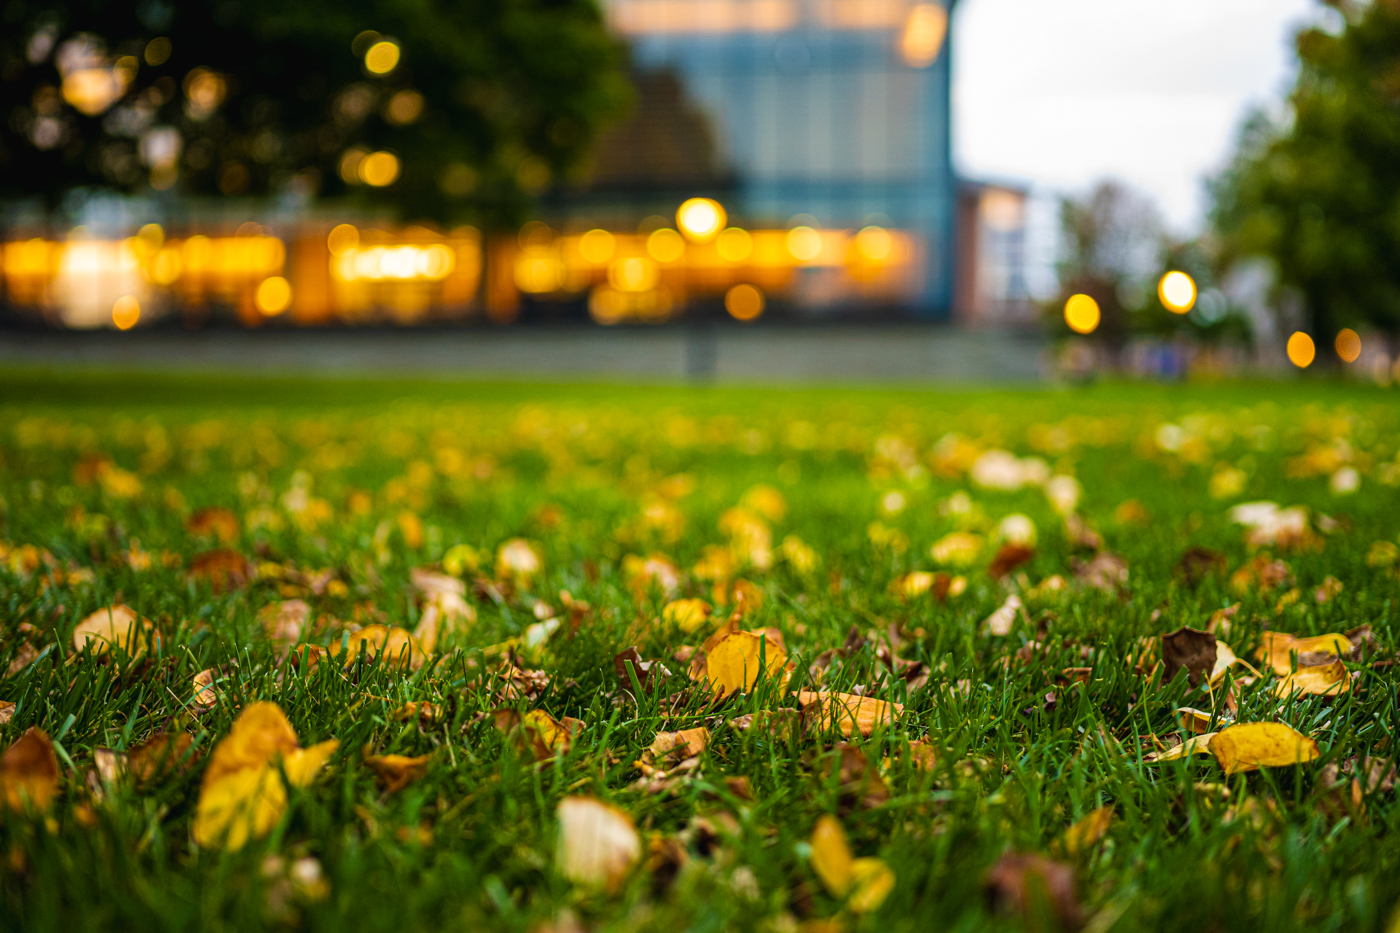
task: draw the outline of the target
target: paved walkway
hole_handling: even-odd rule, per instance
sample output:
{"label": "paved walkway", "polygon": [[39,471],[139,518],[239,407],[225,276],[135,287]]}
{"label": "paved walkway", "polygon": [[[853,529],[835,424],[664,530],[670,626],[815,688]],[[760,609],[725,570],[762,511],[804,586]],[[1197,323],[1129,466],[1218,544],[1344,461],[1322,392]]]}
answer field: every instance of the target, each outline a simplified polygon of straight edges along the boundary
{"label": "paved walkway", "polygon": [[1043,375],[1046,341],[1037,335],[913,325],[833,326],[795,327],[664,327],[652,329],[529,326],[516,328],[334,331],[287,330],[186,332],[154,330],[83,332],[0,331],[0,364],[281,373],[382,373],[541,377],[588,377],[615,380],[714,380],[728,382],[1002,382],[1039,380]]}

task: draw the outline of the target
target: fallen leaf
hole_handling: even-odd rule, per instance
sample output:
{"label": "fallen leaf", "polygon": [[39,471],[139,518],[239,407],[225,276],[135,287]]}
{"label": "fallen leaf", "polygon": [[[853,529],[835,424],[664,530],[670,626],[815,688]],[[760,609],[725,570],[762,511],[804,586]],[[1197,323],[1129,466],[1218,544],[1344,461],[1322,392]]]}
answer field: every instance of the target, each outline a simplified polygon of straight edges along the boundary
{"label": "fallen leaf", "polygon": [[362,652],[382,658],[385,663],[392,666],[406,666],[415,671],[425,664],[427,653],[414,637],[404,629],[382,625],[370,625],[330,644],[328,652],[345,666],[349,666]]}
{"label": "fallen leaf", "polygon": [[186,523],[187,532],[196,536],[211,536],[217,538],[221,544],[230,544],[238,538],[240,531],[240,524],[236,515],[227,508],[212,506],[198,509],[191,514]]}
{"label": "fallen leaf", "polygon": [[876,858],[853,858],[840,823],[831,815],[823,815],[818,819],[810,841],[812,867],[832,897],[845,899],[847,909],[855,913],[868,913],[878,909],[893,889],[896,879],[894,873],[883,860]]}
{"label": "fallen leaf", "polygon": [[808,722],[818,730],[825,732],[835,726],[847,738],[857,732],[868,738],[878,726],[890,726],[903,710],[903,704],[850,694],[800,691],[798,695],[798,701]]}
{"label": "fallen leaf", "polygon": [[216,745],[203,779],[193,829],[195,841],[202,846],[222,845],[230,850],[241,848],[248,840],[266,835],[280,819],[288,802],[282,775],[294,786],[306,786],[339,745],[334,738],[305,749],[299,748],[297,736],[278,705],[262,700],[247,707],[235,722],[228,735]]}
{"label": "fallen leaf", "polygon": [[477,621],[476,608],[466,601],[466,584],[455,577],[415,567],[411,572],[411,584],[423,598],[420,620],[414,634],[426,653],[432,653],[442,637],[456,634]]}
{"label": "fallen leaf", "polygon": [[395,793],[425,775],[432,756],[431,754],[416,757],[392,754],[379,756],[366,756],[363,761],[376,775],[386,792]]}
{"label": "fallen leaf", "polygon": [[51,740],[45,732],[32,726],[27,730],[0,755],[0,790],[5,804],[11,811],[23,812],[28,805],[38,811],[46,810],[57,791],[59,776],[58,765]]}
{"label": "fallen leaf", "polygon": [[8,724],[13,718],[16,706],[15,702],[9,701],[0,701],[0,725]]}
{"label": "fallen leaf", "polygon": [[439,705],[425,701],[411,701],[400,706],[392,712],[391,717],[397,721],[419,720],[421,724],[430,724],[441,722],[444,718],[444,711]]}
{"label": "fallen leaf", "polygon": [[974,563],[983,546],[983,540],[979,535],[963,532],[954,532],[945,536],[930,547],[930,555],[936,563],[961,567],[966,567]]}
{"label": "fallen leaf", "polygon": [[1053,913],[1061,928],[1078,929],[1083,923],[1082,911],[1077,899],[1074,874],[1070,866],[1033,854],[1006,853],[987,874],[984,884],[993,907],[1018,914],[1029,919],[1047,910]]}
{"label": "fallen leaf", "polygon": [[637,648],[633,645],[615,656],[613,660],[614,671],[620,684],[630,695],[633,685],[632,676],[635,675],[637,682],[644,693],[652,693],[656,685],[664,682],[672,673],[658,660],[643,660]]}
{"label": "fallen leaf", "polygon": [[192,703],[200,711],[206,711],[210,709],[217,703],[218,695],[213,686],[215,678],[215,672],[211,669],[206,669],[196,674],[192,680],[193,686]]}
{"label": "fallen leaf", "polygon": [[1213,673],[1217,657],[1217,643],[1215,635],[1188,627],[1184,627],[1162,637],[1163,684],[1170,683],[1183,668],[1188,671],[1188,680],[1192,686],[1198,686]]}
{"label": "fallen leaf", "polygon": [[1212,742],[1219,733],[1215,732],[1207,732],[1187,738],[1183,743],[1166,750],[1147,754],[1143,759],[1145,763],[1158,763],[1182,759],[1194,754],[1210,754]]}
{"label": "fallen leaf", "polygon": [[1105,551],[1096,554],[1087,562],[1076,560],[1071,561],[1071,567],[1076,578],[1088,586],[1107,592],[1115,592],[1127,584],[1129,574],[1127,562],[1121,556]]}
{"label": "fallen leaf", "polygon": [[701,599],[683,599],[670,602],[662,610],[662,620],[664,624],[677,626],[681,631],[687,634],[695,632],[704,625],[712,610],[709,603]]}
{"label": "fallen leaf", "polygon": [[1228,571],[1228,559],[1222,552],[1203,546],[1193,546],[1184,552],[1175,567],[1174,575],[1188,586],[1195,587],[1206,578],[1210,576],[1222,576]]}
{"label": "fallen leaf", "polygon": [[705,678],[719,696],[727,696],[739,690],[747,692],[752,690],[761,673],[766,672],[769,678],[777,678],[784,670],[787,660],[785,651],[766,636],[766,632],[737,631],[725,634],[705,655]]}
{"label": "fallen leaf", "polygon": [[1209,733],[1209,726],[1213,718],[1211,713],[1188,707],[1183,707],[1175,710],[1179,721],[1185,729],[1198,735]]}
{"label": "fallen leaf", "polygon": [[1260,660],[1266,662],[1280,675],[1288,675],[1293,671],[1295,655],[1299,667],[1319,665],[1353,651],[1353,644],[1349,636],[1334,633],[1311,637],[1299,638],[1290,634],[1278,632],[1265,632],[1256,655]]}
{"label": "fallen leaf", "polygon": [[1024,614],[1022,600],[1014,594],[1007,597],[1004,603],[982,622],[982,630],[985,635],[1000,637],[1010,633],[1018,616]]}
{"label": "fallen leaf", "polygon": [[189,577],[196,582],[207,582],[216,594],[243,587],[255,577],[255,570],[251,562],[241,554],[225,548],[198,554],[191,561],[189,569]]}
{"label": "fallen leaf", "polygon": [[699,766],[701,754],[709,742],[710,734],[708,729],[700,727],[674,732],[658,732],[651,745],[634,764],[641,772],[644,778],[637,783],[641,789],[651,792],[662,790],[669,786],[669,780],[680,774],[695,770]]}
{"label": "fallen leaf", "polygon": [[97,610],[78,623],[73,632],[73,643],[78,652],[89,646],[95,655],[106,655],[115,647],[120,647],[134,657],[144,654],[153,636],[153,625],[147,620],[139,618],[135,611],[122,603]]}
{"label": "fallen leaf", "polygon": [[835,745],[832,751],[836,754],[824,757],[823,782],[827,783],[835,770],[839,804],[843,812],[859,808],[873,808],[885,803],[890,798],[889,790],[876,767],[872,767],[862,748],[843,742]]}
{"label": "fallen leaf", "polygon": [[1245,723],[1233,725],[1216,734],[1210,745],[1210,751],[1214,754],[1227,775],[1256,770],[1261,767],[1283,767],[1314,760],[1320,756],[1318,745],[1314,740],[1283,724],[1277,723]]}
{"label": "fallen leaf", "polygon": [[305,627],[311,616],[311,606],[299,598],[270,604],[261,608],[257,615],[258,622],[273,644],[280,648],[290,647],[300,641]]}
{"label": "fallen leaf", "polygon": [[153,781],[169,773],[180,765],[189,763],[188,754],[193,744],[193,738],[185,732],[171,732],[154,736],[128,752],[122,767],[138,781],[144,783]]}
{"label": "fallen leaf", "polygon": [[994,579],[1002,579],[1024,564],[1030,561],[1035,556],[1035,548],[1026,544],[1012,542],[1003,545],[999,548],[988,568],[989,575]]}
{"label": "fallen leaf", "polygon": [[1206,631],[1219,637],[1228,638],[1230,634],[1232,620],[1240,609],[1241,603],[1235,603],[1230,606],[1216,610],[1211,614],[1206,627]]}
{"label": "fallen leaf", "polygon": [[557,720],[546,711],[539,709],[529,711],[522,716],[514,710],[502,709],[493,713],[494,721],[498,730],[515,739],[518,748],[522,751],[528,750],[537,761],[543,761],[568,750],[573,736],[583,728],[583,721],[566,717],[562,721]]}
{"label": "fallen leaf", "polygon": [[1315,589],[1314,594],[1315,603],[1324,604],[1342,592],[1343,588],[1343,584],[1334,576],[1328,575],[1320,586]]}
{"label": "fallen leaf", "polygon": [[617,890],[641,858],[641,841],[630,816],[618,809],[588,797],[566,797],[559,803],[556,813],[559,824],[559,834],[556,855],[556,867],[563,876],[578,884],[601,887],[611,892]]}
{"label": "fallen leaf", "polygon": [[1273,690],[1277,696],[1285,698],[1298,694],[1311,695],[1336,696],[1351,690],[1351,678],[1346,666],[1339,658],[1329,663],[1318,665],[1298,668],[1298,670],[1283,677]]}
{"label": "fallen leaf", "polygon": [[1062,842],[1062,848],[1066,855],[1073,856],[1090,848],[1100,841],[1107,833],[1112,823],[1116,810],[1111,804],[1091,811],[1073,824],[1065,831]]}

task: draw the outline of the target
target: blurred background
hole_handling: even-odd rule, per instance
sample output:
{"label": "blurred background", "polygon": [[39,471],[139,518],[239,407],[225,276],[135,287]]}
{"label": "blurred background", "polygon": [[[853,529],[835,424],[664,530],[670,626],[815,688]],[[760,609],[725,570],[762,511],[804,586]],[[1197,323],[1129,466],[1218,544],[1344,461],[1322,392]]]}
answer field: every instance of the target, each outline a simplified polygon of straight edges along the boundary
{"label": "blurred background", "polygon": [[1175,379],[1194,374],[1328,370],[1387,384],[1400,375],[1400,4],[1397,0],[1180,0],[1169,8],[1117,0],[582,0],[448,0],[411,6],[371,0],[217,0],[207,3],[3,0],[0,36],[0,359],[543,372],[619,372],[646,375],[997,379],[1086,378],[1103,371]]}

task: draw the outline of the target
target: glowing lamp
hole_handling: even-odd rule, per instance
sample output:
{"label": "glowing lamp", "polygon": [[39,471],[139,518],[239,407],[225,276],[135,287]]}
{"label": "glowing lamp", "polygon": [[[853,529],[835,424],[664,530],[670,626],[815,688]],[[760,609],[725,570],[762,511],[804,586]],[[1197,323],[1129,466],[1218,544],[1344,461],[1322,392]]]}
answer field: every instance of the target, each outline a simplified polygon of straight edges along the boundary
{"label": "glowing lamp", "polygon": [[683,202],[677,212],[676,218],[679,229],[689,238],[696,241],[706,241],[718,235],[724,228],[726,221],[726,213],[719,203],[711,199],[696,197]]}
{"label": "glowing lamp", "polygon": [[1158,292],[1159,298],[1164,306],[1173,313],[1184,314],[1190,311],[1196,302],[1197,292],[1196,285],[1190,276],[1181,271],[1172,271],[1165,274],[1159,282]]}
{"label": "glowing lamp", "polygon": [[1099,325],[1101,318],[1101,313],[1098,303],[1090,296],[1083,294],[1076,294],[1067,301],[1064,312],[1064,318],[1068,326],[1078,334],[1091,334]]}
{"label": "glowing lamp", "polygon": [[1287,342],[1286,350],[1289,361],[1299,368],[1306,368],[1314,361],[1316,350],[1314,342],[1308,334],[1299,331],[1292,334]]}

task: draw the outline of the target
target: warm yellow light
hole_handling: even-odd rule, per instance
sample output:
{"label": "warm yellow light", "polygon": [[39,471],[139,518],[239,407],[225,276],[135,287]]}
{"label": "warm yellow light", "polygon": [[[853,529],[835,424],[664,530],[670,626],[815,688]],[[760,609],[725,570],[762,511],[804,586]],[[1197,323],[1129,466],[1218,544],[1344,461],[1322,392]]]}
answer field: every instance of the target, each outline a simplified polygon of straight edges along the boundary
{"label": "warm yellow light", "polygon": [[1286,349],[1289,360],[1296,366],[1300,368],[1306,368],[1313,362],[1316,353],[1315,344],[1311,337],[1300,331],[1292,334],[1287,342]]}
{"label": "warm yellow light", "polygon": [[609,268],[609,281],[618,291],[636,292],[648,291],[656,286],[659,280],[659,269],[656,263],[645,257],[627,257],[616,262]]}
{"label": "warm yellow light", "polygon": [[753,249],[753,240],[748,231],[740,228],[731,227],[723,231],[719,236],[716,242],[716,249],[721,259],[730,262],[741,262],[748,259],[752,255]]}
{"label": "warm yellow light", "polygon": [[597,265],[605,264],[613,257],[616,247],[615,237],[609,231],[601,229],[595,229],[587,232],[582,235],[579,242],[579,253],[585,261]]}
{"label": "warm yellow light", "polygon": [[1196,285],[1190,276],[1181,271],[1172,271],[1165,274],[1159,282],[1158,295],[1163,305],[1169,310],[1178,314],[1184,314],[1190,311],[1196,302],[1197,292]]}
{"label": "warm yellow light", "polygon": [[1362,349],[1361,337],[1353,330],[1348,328],[1340,330],[1335,341],[1335,349],[1338,355],[1344,362],[1352,363],[1359,357]]}
{"label": "warm yellow light", "polygon": [[692,198],[682,203],[676,214],[677,225],[686,236],[697,241],[707,241],[724,229],[726,214],[722,206],[717,202],[708,198]]}
{"label": "warm yellow light", "polygon": [[165,286],[172,284],[180,277],[182,270],[181,252],[173,246],[168,246],[160,250],[151,262],[148,277],[154,284]]}
{"label": "warm yellow light", "polygon": [[395,42],[384,40],[376,43],[369,48],[365,54],[364,61],[366,69],[373,74],[386,74],[394,70],[400,60],[401,52],[400,48]]}
{"label": "warm yellow light", "polygon": [[259,284],[255,294],[255,304],[259,312],[268,318],[285,312],[290,305],[292,297],[292,290],[287,280],[280,276],[273,276],[266,279]]}
{"label": "warm yellow light", "polygon": [[765,304],[763,293],[753,285],[747,284],[737,284],[727,291],[725,297],[725,306],[728,313],[737,320],[747,322],[757,319],[763,313]]}
{"label": "warm yellow light", "polygon": [[390,99],[385,109],[385,115],[389,122],[399,125],[407,125],[416,121],[423,111],[425,102],[422,94],[414,90],[402,90],[393,95]]}
{"label": "warm yellow light", "polygon": [[910,10],[900,42],[900,50],[905,63],[916,68],[924,68],[936,61],[947,33],[948,17],[946,10],[942,6],[932,3],[919,3]]}
{"label": "warm yellow light", "polygon": [[[439,243],[426,246],[406,245],[394,246],[348,247],[335,257],[331,266],[333,274],[341,281],[439,281],[450,275],[455,266],[456,258],[451,248]],[[526,250],[517,263],[516,272],[517,284],[526,292],[548,292],[558,288],[557,261],[550,250],[533,248]]]}
{"label": "warm yellow light", "polygon": [[660,228],[651,233],[646,242],[646,248],[649,255],[658,262],[670,263],[681,259],[685,251],[685,244],[683,238],[672,228]]}
{"label": "warm yellow light", "polygon": [[115,326],[122,331],[131,329],[138,322],[140,315],[140,304],[134,295],[124,295],[116,300],[112,309],[112,319]]}
{"label": "warm yellow light", "polygon": [[169,59],[173,49],[171,41],[168,37],[157,37],[148,43],[144,52],[145,59],[148,65],[157,66],[162,64]]}
{"label": "warm yellow light", "polygon": [[358,164],[358,175],[363,182],[373,187],[384,187],[390,185],[399,178],[400,170],[400,162],[398,157],[388,152],[381,151],[368,154]]}
{"label": "warm yellow light", "polygon": [[867,226],[856,235],[856,247],[861,256],[869,261],[880,262],[888,259],[892,251],[893,241],[888,231],[878,226]]}
{"label": "warm yellow light", "polygon": [[129,74],[123,70],[93,67],[77,69],[66,73],[63,78],[61,92],[63,99],[76,109],[88,116],[95,116],[104,112],[125,94]]}
{"label": "warm yellow light", "polygon": [[1064,312],[1064,317],[1068,326],[1077,333],[1084,334],[1092,333],[1099,325],[1101,318],[1101,313],[1098,303],[1090,296],[1083,294],[1075,294],[1067,301]]}
{"label": "warm yellow light", "polygon": [[360,239],[358,228],[350,224],[340,224],[332,229],[327,238],[327,244],[330,251],[333,255],[340,255],[358,246]]}
{"label": "warm yellow light", "polygon": [[814,260],[821,254],[821,236],[816,230],[807,226],[798,226],[789,231],[787,237],[787,246],[791,255],[799,261],[806,262]]}
{"label": "warm yellow light", "polygon": [[212,115],[222,103],[227,93],[227,83],[223,76],[200,66],[192,70],[185,78],[184,89],[187,98],[189,114],[195,119],[202,120]]}

